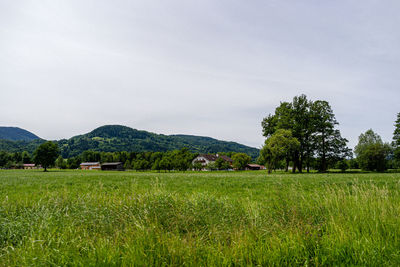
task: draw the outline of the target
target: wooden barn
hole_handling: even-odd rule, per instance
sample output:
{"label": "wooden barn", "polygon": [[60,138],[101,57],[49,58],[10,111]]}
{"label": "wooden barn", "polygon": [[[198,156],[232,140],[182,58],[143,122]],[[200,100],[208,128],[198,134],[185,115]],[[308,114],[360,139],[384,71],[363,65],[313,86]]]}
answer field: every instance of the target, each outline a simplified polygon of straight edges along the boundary
{"label": "wooden barn", "polygon": [[265,166],[256,164],[247,164],[246,168],[244,169],[249,170],[264,170],[266,169]]}
{"label": "wooden barn", "polygon": [[111,162],[109,163],[103,163],[101,166],[101,170],[110,170],[123,171],[124,169],[123,163],[121,162]]}
{"label": "wooden barn", "polygon": [[100,162],[84,162],[80,164],[81,169],[84,170],[100,170],[101,168]]}

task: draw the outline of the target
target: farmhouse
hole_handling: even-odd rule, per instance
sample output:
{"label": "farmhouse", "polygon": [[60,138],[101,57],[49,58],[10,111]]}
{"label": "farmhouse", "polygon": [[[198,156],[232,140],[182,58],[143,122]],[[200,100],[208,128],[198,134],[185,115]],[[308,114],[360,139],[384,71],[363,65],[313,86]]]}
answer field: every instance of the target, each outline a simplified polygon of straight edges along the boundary
{"label": "farmhouse", "polygon": [[37,168],[35,164],[23,164],[23,168],[26,169],[36,169]]}
{"label": "farmhouse", "polygon": [[193,158],[192,164],[199,163],[203,164],[202,165],[202,166],[206,166],[211,163],[214,163],[218,158],[222,158],[224,161],[229,162],[230,165],[232,165],[233,160],[229,157],[224,155],[215,154],[217,155],[207,154],[199,154],[194,160]]}
{"label": "farmhouse", "polygon": [[84,170],[100,170],[101,168],[100,162],[84,162],[80,164],[81,169]]}
{"label": "farmhouse", "polygon": [[115,170],[122,171],[124,170],[123,163],[121,162],[111,162],[109,163],[103,163],[101,166],[101,170]]}

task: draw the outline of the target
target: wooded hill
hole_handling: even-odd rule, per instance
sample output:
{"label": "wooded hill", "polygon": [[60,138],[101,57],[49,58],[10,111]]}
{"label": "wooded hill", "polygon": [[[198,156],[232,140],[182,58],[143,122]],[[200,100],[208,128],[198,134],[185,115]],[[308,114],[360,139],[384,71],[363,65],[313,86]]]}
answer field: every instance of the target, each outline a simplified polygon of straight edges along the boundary
{"label": "wooded hill", "polygon": [[32,133],[26,130],[16,127],[0,127],[0,139],[2,139],[14,141],[31,141],[36,139],[40,139],[39,137]]}
{"label": "wooded hill", "polygon": [[[69,139],[64,139],[57,141],[61,151],[61,155],[65,158],[76,156],[87,150],[110,152],[123,151],[132,151],[136,152],[153,151],[159,151],[161,152],[179,149],[186,147],[192,152],[199,153],[236,152],[243,152],[255,159],[259,154],[259,149],[247,146],[234,142],[230,142],[218,140],[209,137],[205,137],[188,135],[164,135],[133,129],[129,127],[118,125],[106,125],[98,128],[86,134],[76,136]],[[45,141],[41,139],[30,141],[20,141],[0,140],[0,151],[17,152],[27,151],[32,153],[38,145]]]}

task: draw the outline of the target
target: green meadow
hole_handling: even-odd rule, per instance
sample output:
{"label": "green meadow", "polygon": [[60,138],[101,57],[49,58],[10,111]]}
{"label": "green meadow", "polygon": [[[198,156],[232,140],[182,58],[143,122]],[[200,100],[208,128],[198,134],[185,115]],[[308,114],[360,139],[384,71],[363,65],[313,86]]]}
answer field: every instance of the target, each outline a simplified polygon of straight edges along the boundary
{"label": "green meadow", "polygon": [[1,170],[0,178],[0,266],[161,266],[229,266],[302,265],[312,266],[325,265],[371,265],[375,266],[400,265],[400,173],[368,173],[290,174],[280,173],[269,175],[264,171],[244,172],[188,172],[182,173],[74,171],[55,170],[47,173],[41,171]]}

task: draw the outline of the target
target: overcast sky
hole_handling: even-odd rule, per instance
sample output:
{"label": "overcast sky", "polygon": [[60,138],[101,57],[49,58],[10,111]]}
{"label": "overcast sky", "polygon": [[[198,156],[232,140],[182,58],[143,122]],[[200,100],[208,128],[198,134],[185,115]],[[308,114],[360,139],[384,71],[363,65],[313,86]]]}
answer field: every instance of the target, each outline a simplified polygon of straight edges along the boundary
{"label": "overcast sky", "polygon": [[274,111],[281,101],[289,101],[296,95],[305,94],[312,100],[328,100],[340,124],[339,128],[351,147],[355,145],[360,133],[372,128],[386,141],[391,141],[396,115],[400,110],[400,1],[356,0],[337,1],[263,0],[245,1],[227,0],[91,1],[87,0],[45,1],[0,0],[0,126],[17,126],[28,130],[45,139],[61,139],[88,132],[104,124],[119,124],[163,134],[191,134],[238,142],[260,148],[264,141],[260,123],[263,118]]}

